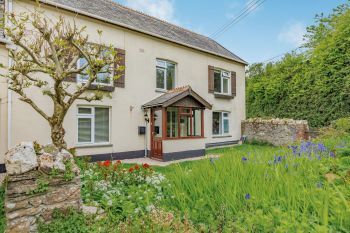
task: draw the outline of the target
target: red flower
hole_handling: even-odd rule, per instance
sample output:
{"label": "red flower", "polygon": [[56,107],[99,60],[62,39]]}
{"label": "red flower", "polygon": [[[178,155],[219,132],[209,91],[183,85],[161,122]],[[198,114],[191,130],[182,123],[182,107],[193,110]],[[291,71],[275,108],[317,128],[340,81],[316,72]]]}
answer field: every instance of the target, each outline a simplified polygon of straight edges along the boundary
{"label": "red flower", "polygon": [[102,166],[102,162],[100,161],[97,162],[97,163],[100,168]]}
{"label": "red flower", "polygon": [[135,165],[134,169],[135,167],[135,170],[139,170],[140,169],[139,165]]}
{"label": "red flower", "polygon": [[121,160],[117,160],[116,163],[117,164],[121,164],[122,163]]}
{"label": "red flower", "polygon": [[146,163],[145,163],[141,166],[144,166],[142,167],[146,169],[150,168],[150,165]]}
{"label": "red flower", "polygon": [[134,168],[132,166],[130,169],[129,167],[129,171],[131,174],[134,170]]}
{"label": "red flower", "polygon": [[105,160],[107,161],[104,161],[102,165],[105,167],[109,167],[111,165],[111,161],[109,160]]}

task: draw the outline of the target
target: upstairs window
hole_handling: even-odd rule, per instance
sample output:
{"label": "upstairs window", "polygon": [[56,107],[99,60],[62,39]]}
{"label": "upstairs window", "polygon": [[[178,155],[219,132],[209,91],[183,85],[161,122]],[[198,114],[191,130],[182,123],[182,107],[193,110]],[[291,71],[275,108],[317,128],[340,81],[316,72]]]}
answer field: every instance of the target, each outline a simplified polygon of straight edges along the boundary
{"label": "upstairs window", "polygon": [[[114,67],[113,65],[106,65],[106,66],[102,68],[101,72],[97,74],[97,76],[95,80],[92,84],[104,86],[109,85],[113,85]],[[77,77],[78,82],[85,83],[87,82],[89,78],[89,74],[88,73],[89,67],[88,67],[84,70],[84,74],[79,74]],[[80,68],[86,65],[88,63],[87,62],[86,58],[79,58],[77,64],[77,68]],[[103,52],[106,53],[107,51]]]}
{"label": "upstairs window", "polygon": [[214,92],[220,94],[231,95],[231,79],[230,72],[221,70],[215,70],[214,73]]}
{"label": "upstairs window", "polygon": [[230,125],[229,118],[229,113],[227,112],[213,112],[213,132],[212,130],[213,135],[218,136],[222,135],[226,135],[230,133],[230,128],[229,123]]}
{"label": "upstairs window", "polygon": [[170,90],[174,88],[175,86],[175,63],[163,60],[156,59],[156,88],[163,91]]}

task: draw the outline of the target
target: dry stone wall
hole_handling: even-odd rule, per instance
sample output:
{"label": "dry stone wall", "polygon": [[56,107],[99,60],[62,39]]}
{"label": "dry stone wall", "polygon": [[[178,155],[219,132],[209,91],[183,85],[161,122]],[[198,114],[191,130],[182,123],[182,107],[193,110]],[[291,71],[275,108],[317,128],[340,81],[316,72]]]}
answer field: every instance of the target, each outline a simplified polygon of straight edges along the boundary
{"label": "dry stone wall", "polygon": [[6,232],[16,233],[37,232],[37,224],[39,219],[45,222],[52,220],[52,215],[55,210],[65,211],[69,209],[81,210],[81,203],[79,170],[75,163],[71,154],[66,151],[60,152],[54,149],[46,150],[51,152],[42,151],[36,154],[33,143],[21,143],[7,153],[5,159],[6,168],[8,173],[5,198],[5,208],[7,224]]}
{"label": "dry stone wall", "polygon": [[255,118],[242,121],[242,134],[249,142],[254,140],[263,142],[267,142],[277,146],[282,145],[287,145],[293,142],[304,140],[309,140],[309,129],[308,122],[304,120],[280,119],[265,119]]}

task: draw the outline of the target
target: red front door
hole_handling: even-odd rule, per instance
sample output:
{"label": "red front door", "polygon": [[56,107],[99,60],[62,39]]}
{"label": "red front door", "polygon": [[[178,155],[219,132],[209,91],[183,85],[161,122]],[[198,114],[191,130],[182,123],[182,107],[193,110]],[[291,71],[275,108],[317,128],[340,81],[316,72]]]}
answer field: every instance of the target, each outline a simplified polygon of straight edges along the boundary
{"label": "red front door", "polygon": [[163,159],[163,155],[162,138],[162,110],[157,110],[151,109],[151,119],[150,124],[151,128],[150,133],[151,131],[151,157],[157,159]]}

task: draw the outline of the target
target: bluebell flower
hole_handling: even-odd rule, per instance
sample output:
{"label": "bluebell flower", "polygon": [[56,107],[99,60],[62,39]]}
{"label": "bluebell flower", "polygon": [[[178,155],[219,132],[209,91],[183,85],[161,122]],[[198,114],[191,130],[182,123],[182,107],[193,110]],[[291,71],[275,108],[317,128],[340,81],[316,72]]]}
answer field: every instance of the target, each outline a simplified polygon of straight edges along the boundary
{"label": "bluebell flower", "polygon": [[317,146],[317,148],[320,152],[324,152],[328,150],[327,149],[325,145],[321,143],[320,142]]}
{"label": "bluebell flower", "polygon": [[292,151],[293,155],[297,155],[298,151],[298,146],[291,146]]}
{"label": "bluebell flower", "polygon": [[250,194],[248,192],[245,196],[245,199],[248,200],[251,198]]}
{"label": "bluebell flower", "polygon": [[335,158],[335,153],[332,151],[331,150],[329,154],[331,158],[332,157]]}
{"label": "bluebell flower", "polygon": [[246,157],[242,157],[242,161],[244,162],[248,160]]}

